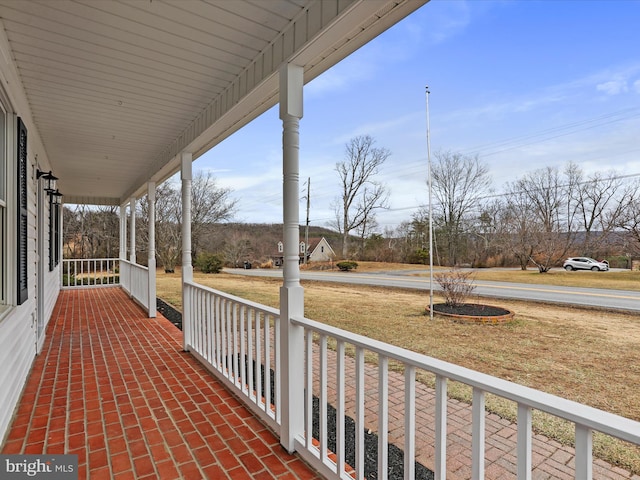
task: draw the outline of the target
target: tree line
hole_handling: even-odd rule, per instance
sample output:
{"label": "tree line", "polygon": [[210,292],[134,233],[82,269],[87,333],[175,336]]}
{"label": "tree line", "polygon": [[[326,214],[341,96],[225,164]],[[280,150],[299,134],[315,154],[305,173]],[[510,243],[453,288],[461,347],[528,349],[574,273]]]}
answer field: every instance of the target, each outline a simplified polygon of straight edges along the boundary
{"label": "tree line", "polygon": [[[493,190],[487,167],[477,156],[471,157],[452,152],[437,152],[432,170],[433,190],[436,200],[433,206],[434,229],[439,263],[447,265],[466,263],[477,266],[508,265],[516,264],[525,270],[529,264],[544,272],[561,263],[568,256],[576,255],[602,258],[613,255],[628,257],[640,255],[640,200],[638,179],[624,177],[614,170],[586,175],[576,163],[568,163],[564,168],[546,167],[526,172],[520,177],[506,184],[502,193],[496,194]],[[424,232],[428,212],[423,206],[404,227],[408,235]]]}
{"label": "tree line", "polygon": [[[586,175],[576,163],[568,163],[564,168],[546,167],[527,172],[504,186],[501,193],[495,192],[487,165],[478,158],[448,151],[434,153],[431,170],[433,198],[431,209],[434,229],[434,264],[448,266],[462,265],[483,266],[534,266],[544,273],[571,254],[601,258],[619,255],[626,258],[640,255],[640,180],[624,176],[614,170]],[[429,263],[429,205],[420,206],[409,220],[402,221],[396,228],[381,231],[376,219],[378,211],[389,208],[390,190],[378,178],[380,168],[392,154],[388,149],[376,147],[373,137],[365,135],[352,138],[345,146],[344,159],[335,165],[341,192],[334,202],[335,220],[328,225],[331,229],[314,228],[327,238],[343,259],[414,263]],[[227,265],[238,266],[245,260],[262,263],[273,257],[282,234],[282,225],[244,225],[231,222],[237,207],[231,190],[219,187],[212,175],[201,172],[195,175],[192,184],[192,245],[194,260],[201,253],[217,253]],[[79,205],[74,208],[64,207],[64,257],[69,258],[115,258],[119,251],[119,209],[115,207],[90,207]],[[157,186],[155,203],[157,264],[171,272],[180,259],[182,211],[180,187],[169,182]],[[137,258],[140,263],[146,262],[148,200],[145,196],[135,204]]]}

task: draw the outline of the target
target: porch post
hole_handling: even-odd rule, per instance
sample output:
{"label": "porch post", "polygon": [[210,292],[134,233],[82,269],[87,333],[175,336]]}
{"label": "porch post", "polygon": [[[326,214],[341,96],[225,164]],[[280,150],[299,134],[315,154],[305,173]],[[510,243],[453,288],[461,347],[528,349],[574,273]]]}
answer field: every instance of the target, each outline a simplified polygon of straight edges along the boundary
{"label": "porch post", "polygon": [[147,187],[147,194],[149,207],[148,216],[148,303],[148,314],[149,318],[156,318],[156,280],[155,235],[155,204],[156,186],[155,182],[148,182]]}
{"label": "porch post", "polygon": [[127,233],[126,204],[122,204],[119,208],[119,224],[120,228],[119,243],[119,260],[126,260],[126,249]]}
{"label": "porch post", "polygon": [[120,204],[120,216],[119,220],[120,230],[119,255],[118,269],[120,278],[119,281],[121,288],[130,294],[130,269],[125,263],[127,259],[127,203]]}
{"label": "porch post", "polygon": [[280,118],[283,123],[283,242],[284,246],[283,285],[280,289],[280,332],[281,420],[281,432],[280,443],[288,452],[295,451],[295,438],[304,434],[304,331],[302,327],[292,325],[290,321],[292,316],[304,316],[304,292],[300,282],[300,275],[298,250],[300,238],[299,229],[299,121],[303,115],[303,67],[284,63],[280,70]]}
{"label": "porch post", "polygon": [[192,154],[188,152],[184,152],[181,156],[182,201],[182,276],[182,289],[183,311],[182,319],[183,341],[183,347],[184,351],[189,351],[189,345],[191,342],[191,311],[189,297],[185,288],[185,282],[191,282],[193,279],[193,269],[191,259],[191,199],[192,177]]}
{"label": "porch post", "polygon": [[136,217],[135,213],[136,207],[136,198],[131,196],[130,201],[130,262],[134,265],[136,262]]}

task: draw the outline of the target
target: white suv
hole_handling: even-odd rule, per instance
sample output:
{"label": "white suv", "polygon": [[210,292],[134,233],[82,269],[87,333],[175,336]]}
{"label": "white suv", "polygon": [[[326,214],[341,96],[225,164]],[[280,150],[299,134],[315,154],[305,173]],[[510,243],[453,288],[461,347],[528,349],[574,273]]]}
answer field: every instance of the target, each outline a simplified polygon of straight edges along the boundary
{"label": "white suv", "polygon": [[600,262],[592,258],[586,257],[571,257],[564,261],[563,268],[568,271],[577,270],[607,271],[609,270],[609,265],[607,261]]}

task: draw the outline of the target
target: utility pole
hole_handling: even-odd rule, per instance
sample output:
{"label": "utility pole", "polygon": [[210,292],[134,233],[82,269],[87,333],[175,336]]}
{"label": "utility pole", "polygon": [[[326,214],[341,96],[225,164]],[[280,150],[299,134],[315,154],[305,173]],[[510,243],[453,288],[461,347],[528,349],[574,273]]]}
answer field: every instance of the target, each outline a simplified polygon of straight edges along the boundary
{"label": "utility pole", "polygon": [[306,198],[307,202],[306,215],[305,241],[304,262],[305,266],[307,264],[307,260],[309,244],[309,223],[310,201],[310,177],[308,177],[307,186],[307,193]]}

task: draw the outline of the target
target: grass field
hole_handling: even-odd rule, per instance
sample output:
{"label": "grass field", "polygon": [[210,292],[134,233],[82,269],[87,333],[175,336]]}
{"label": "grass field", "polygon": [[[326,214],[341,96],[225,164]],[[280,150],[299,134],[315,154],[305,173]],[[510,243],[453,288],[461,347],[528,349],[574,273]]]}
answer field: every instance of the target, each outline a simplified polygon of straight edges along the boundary
{"label": "grass field", "polygon": [[[502,326],[487,326],[459,324],[440,319],[431,322],[424,314],[424,307],[428,300],[424,293],[408,290],[308,282],[303,282],[305,289],[305,315],[315,320],[550,393],[640,421],[640,398],[637,388],[640,383],[640,319],[638,315],[579,308],[500,300],[487,301],[516,312],[515,322]],[[481,270],[476,279],[499,280],[508,274],[511,281],[525,282],[522,278],[543,279],[563,285],[596,286],[603,278],[616,283],[614,288],[630,289],[640,281],[639,272],[555,272],[544,274],[530,272]],[[278,307],[279,279],[244,277],[230,274],[206,275],[195,273],[195,279],[198,283],[270,306]],[[640,449],[596,436],[594,442],[596,455],[640,475]],[[573,443],[573,430],[561,422],[556,422],[543,415],[535,415],[534,428],[564,443]],[[180,307],[180,275],[157,272],[158,296]],[[509,419],[515,419],[515,406],[489,397],[486,402],[490,409]],[[470,400],[470,390],[460,385],[451,385],[451,394],[462,400]],[[364,265],[359,271],[376,270],[380,266]]]}

